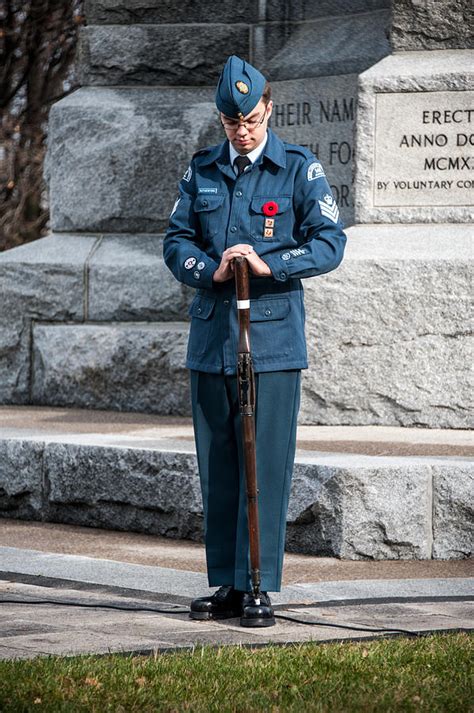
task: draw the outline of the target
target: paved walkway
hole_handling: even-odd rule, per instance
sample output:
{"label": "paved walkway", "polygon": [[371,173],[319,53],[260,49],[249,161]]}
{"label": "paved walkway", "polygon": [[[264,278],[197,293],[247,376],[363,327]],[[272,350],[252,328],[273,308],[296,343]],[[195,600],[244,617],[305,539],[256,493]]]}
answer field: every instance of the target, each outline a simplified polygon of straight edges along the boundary
{"label": "paved walkway", "polygon": [[[473,627],[473,561],[348,561],[286,554],[282,591],[271,596],[278,616],[296,618],[318,623],[310,626],[278,617],[276,626],[266,629],[243,629],[237,619],[220,622],[196,622],[189,619],[186,608],[191,598],[208,593],[203,545],[134,533],[126,533],[60,524],[1,519],[0,527],[0,658],[25,658],[48,654],[70,655],[83,653],[132,652],[150,653],[162,650],[191,647],[204,643],[215,645],[229,644],[258,645],[295,642],[369,638],[394,635],[396,629],[425,632]],[[349,626],[368,627],[371,631],[353,630]],[[373,631],[378,628],[389,628],[393,633]]]}

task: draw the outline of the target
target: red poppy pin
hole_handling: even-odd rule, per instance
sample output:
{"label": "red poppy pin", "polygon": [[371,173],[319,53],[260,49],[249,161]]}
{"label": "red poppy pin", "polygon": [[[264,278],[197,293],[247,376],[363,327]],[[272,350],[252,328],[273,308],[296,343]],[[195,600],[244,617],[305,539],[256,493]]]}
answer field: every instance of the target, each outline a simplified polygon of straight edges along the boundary
{"label": "red poppy pin", "polygon": [[279,207],[277,203],[274,201],[269,201],[264,204],[263,203],[262,210],[265,216],[271,216],[275,215],[278,211]]}

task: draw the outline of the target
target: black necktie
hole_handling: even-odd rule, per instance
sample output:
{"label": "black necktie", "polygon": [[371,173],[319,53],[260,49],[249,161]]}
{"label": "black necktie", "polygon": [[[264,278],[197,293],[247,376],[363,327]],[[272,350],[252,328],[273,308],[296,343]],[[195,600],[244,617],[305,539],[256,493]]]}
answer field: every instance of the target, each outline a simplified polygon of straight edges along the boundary
{"label": "black necktie", "polygon": [[251,164],[251,163],[250,159],[246,156],[238,156],[234,161],[234,165],[236,165],[238,170],[238,176],[239,176],[244,172],[245,168]]}

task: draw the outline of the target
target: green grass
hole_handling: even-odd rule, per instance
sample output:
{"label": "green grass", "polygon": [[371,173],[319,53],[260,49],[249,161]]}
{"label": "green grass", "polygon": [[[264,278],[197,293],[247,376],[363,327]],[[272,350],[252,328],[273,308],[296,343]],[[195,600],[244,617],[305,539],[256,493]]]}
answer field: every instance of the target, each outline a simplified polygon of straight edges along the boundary
{"label": "green grass", "polygon": [[358,711],[388,713],[395,711],[468,713],[474,711],[471,661],[474,644],[474,637],[465,633],[449,633],[417,638],[398,638],[352,643],[308,644],[252,649],[237,647],[199,647],[191,651],[150,656],[120,655],[63,657],[47,656],[34,659],[0,661],[0,711],[19,713],[29,711],[89,711],[122,713],[159,711],[226,712],[277,711],[348,713]]}

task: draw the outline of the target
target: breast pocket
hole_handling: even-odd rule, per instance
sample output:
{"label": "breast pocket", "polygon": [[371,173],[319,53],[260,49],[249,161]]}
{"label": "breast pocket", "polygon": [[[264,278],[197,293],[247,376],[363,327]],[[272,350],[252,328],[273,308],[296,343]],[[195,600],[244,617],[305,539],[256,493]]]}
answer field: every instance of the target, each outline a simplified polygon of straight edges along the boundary
{"label": "breast pocket", "polygon": [[291,314],[290,301],[288,297],[268,297],[250,300],[250,320],[251,324],[250,341],[251,354],[257,359],[273,360],[277,361],[283,357],[290,355],[293,349],[290,324]]}
{"label": "breast pocket", "polygon": [[218,233],[222,226],[222,208],[226,194],[221,194],[204,194],[200,195],[195,199],[193,207],[194,211],[198,217],[200,222],[203,237],[211,237]]}
{"label": "breast pocket", "polygon": [[254,195],[250,204],[250,222],[251,236],[254,240],[266,242],[276,241],[280,241],[291,236],[293,231],[293,213],[290,209],[292,205],[292,196],[286,195],[276,197],[265,195]]}
{"label": "breast pocket", "polygon": [[197,294],[194,298],[188,310],[188,314],[191,318],[191,323],[188,342],[188,357],[199,356],[205,353],[208,346],[212,320],[211,319],[216,302],[215,298]]}

